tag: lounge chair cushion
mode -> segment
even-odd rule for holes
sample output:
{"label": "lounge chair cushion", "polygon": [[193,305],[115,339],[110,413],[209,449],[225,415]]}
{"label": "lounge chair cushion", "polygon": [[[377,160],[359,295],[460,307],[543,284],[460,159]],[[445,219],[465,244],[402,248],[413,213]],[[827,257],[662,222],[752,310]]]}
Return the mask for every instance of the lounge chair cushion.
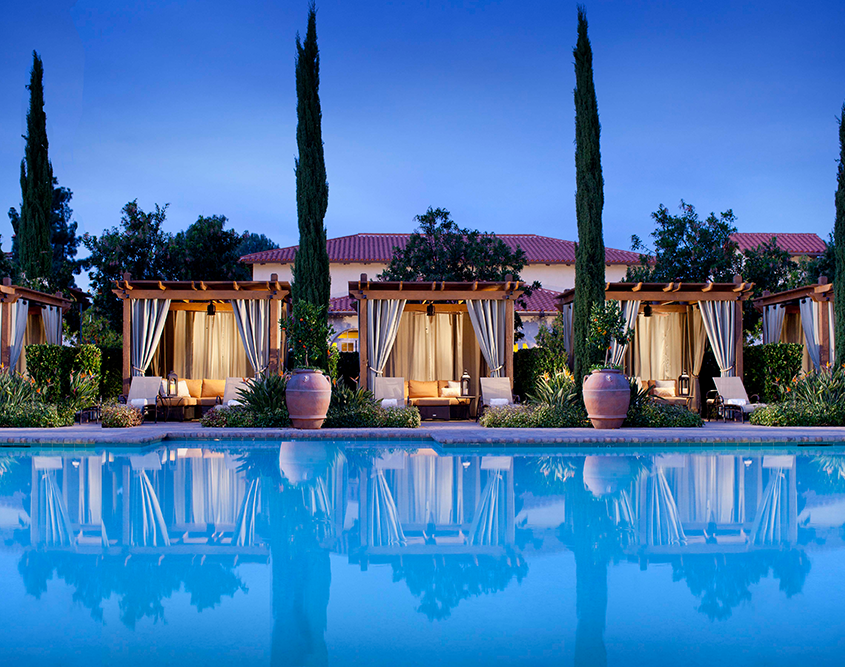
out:
{"label": "lounge chair cushion", "polygon": [[423,381],[409,380],[409,396],[411,399],[420,398],[437,398],[439,395],[437,381]]}
{"label": "lounge chair cushion", "polygon": [[389,399],[386,398],[381,401],[381,406],[384,408],[392,407],[393,408],[398,407],[397,403],[398,403],[397,399],[393,398]]}
{"label": "lounge chair cushion", "polygon": [[490,407],[496,407],[507,406],[510,402],[505,398],[491,398],[489,402]]}
{"label": "lounge chair cushion", "polygon": [[143,398],[134,398],[129,400],[129,404],[133,407],[142,409],[148,405],[152,405],[155,403],[149,399]]}
{"label": "lounge chair cushion", "polygon": [[200,398],[202,395],[202,389],[203,379],[185,379],[184,381],[188,388],[190,396],[196,398]]}
{"label": "lounge chair cushion", "polygon": [[225,379],[203,379],[202,384],[202,391],[201,398],[218,397],[222,397],[225,390]]}
{"label": "lounge chair cushion", "polygon": [[729,398],[725,400],[725,404],[728,405],[741,406],[745,406],[749,405],[749,401],[745,399],[737,398]]}
{"label": "lounge chair cushion", "polygon": [[457,399],[444,398],[438,397],[419,397],[421,398],[411,399],[414,405],[421,406],[447,406],[452,404],[451,401],[457,401]]}

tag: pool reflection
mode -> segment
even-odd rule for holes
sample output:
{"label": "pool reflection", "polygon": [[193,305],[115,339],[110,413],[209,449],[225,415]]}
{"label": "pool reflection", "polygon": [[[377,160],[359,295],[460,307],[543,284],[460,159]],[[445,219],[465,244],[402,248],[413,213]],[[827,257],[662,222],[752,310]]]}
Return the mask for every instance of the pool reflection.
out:
{"label": "pool reflection", "polygon": [[461,601],[502,591],[529,576],[531,555],[567,550],[575,556],[576,626],[574,664],[606,665],[605,635],[609,566],[623,561],[637,563],[642,571],[657,563],[670,564],[674,582],[685,582],[701,613],[715,622],[729,619],[737,606],[751,599],[751,586],[767,576],[775,578],[784,597],[799,594],[812,567],[804,546],[809,542],[842,545],[839,527],[845,523],[845,457],[821,456],[674,453],[649,456],[562,453],[545,456],[441,455],[430,449],[344,447],[318,442],[217,449],[162,447],[140,455],[111,450],[85,456],[77,452],[4,458],[0,486],[5,505],[19,507],[19,526],[1,529],[10,541],[25,547],[17,567],[28,594],[39,598],[54,575],[72,587],[74,600],[102,622],[103,600],[116,596],[123,625],[132,628],[142,619],[163,620],[163,600],[180,590],[190,594],[190,603],[200,612],[248,590],[237,573],[239,563],[269,563],[272,579],[272,664],[327,664],[326,633],[332,574],[329,554],[343,555],[351,566],[366,572],[371,565],[389,565],[395,584],[403,583],[417,600],[417,611],[431,621],[447,621]]}

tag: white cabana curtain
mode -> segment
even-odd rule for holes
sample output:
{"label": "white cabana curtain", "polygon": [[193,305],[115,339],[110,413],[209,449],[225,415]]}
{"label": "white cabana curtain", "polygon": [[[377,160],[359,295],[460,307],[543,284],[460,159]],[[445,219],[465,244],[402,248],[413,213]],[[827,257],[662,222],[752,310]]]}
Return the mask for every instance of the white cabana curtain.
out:
{"label": "white cabana curtain", "polygon": [[506,519],[504,503],[505,493],[503,476],[501,470],[495,470],[489,472],[489,477],[470,527],[467,541],[468,545],[483,546],[498,546],[504,544]]}
{"label": "white cabana curtain", "polygon": [[636,321],[636,330],[633,348],[634,374],[644,380],[662,380],[678,378],[683,369],[683,325],[681,313],[655,313],[651,317],[639,316]]}
{"label": "white cabana curtain", "polygon": [[[621,303],[620,309],[625,323],[624,326],[626,332],[635,328],[641,301],[626,301]],[[621,345],[614,340],[611,346],[611,364],[618,366],[622,365],[625,353],[628,347],[628,344]]]}
{"label": "white cabana curtain", "polygon": [[736,352],[736,331],[735,322],[737,306],[734,301],[701,301],[699,305],[707,336],[723,377],[735,376]]}
{"label": "white cabana curtain", "polygon": [[238,546],[255,546],[255,530],[256,522],[260,506],[260,478],[251,480],[244,496],[242,504],[236,519],[233,534],[233,543]]}
{"label": "white cabana curtain", "polygon": [[805,346],[814,369],[818,370],[821,365],[821,334],[819,306],[814,300],[805,298],[800,300],[800,309],[801,321],[805,342]]}
{"label": "white cabana curtain", "polygon": [[763,344],[769,344],[778,343],[781,337],[783,326],[785,311],[784,306],[779,304],[764,307],[762,320],[763,330],[763,335],[762,340]]}
{"label": "white cabana curtain", "polygon": [[370,513],[367,538],[369,546],[406,546],[406,540],[394,499],[382,469],[373,469],[369,495],[369,505]]}
{"label": "white cabana curtain", "polygon": [[12,373],[16,367],[21,355],[23,348],[27,325],[29,305],[29,301],[24,299],[19,299],[15,304],[11,326],[13,334],[13,340],[10,349],[10,363],[9,369]]}
{"label": "white cabana curtain", "polygon": [[[229,377],[243,378],[253,374],[233,313],[219,311],[211,317],[204,312],[176,311],[171,314],[170,321],[163,335],[163,340],[173,347],[168,368],[159,354],[153,361],[153,368],[159,363],[157,374],[164,375],[170,370],[174,370],[180,378],[200,378],[221,379]],[[159,350],[166,346],[161,343]]]}
{"label": "white cabana curtain", "polygon": [[505,363],[505,355],[506,305],[503,300],[467,300],[467,306],[470,318],[478,343],[489,369],[489,377],[502,377]]}
{"label": "white cabana curtain", "polygon": [[771,470],[769,481],[761,499],[751,531],[751,542],[758,546],[771,546],[778,545],[787,541],[787,526],[783,516],[788,495],[786,488],[787,480],[784,468],[775,468]]}
{"label": "white cabana curtain", "polygon": [[257,377],[266,371],[269,365],[270,355],[270,333],[272,324],[270,320],[270,305],[269,300],[262,299],[246,300],[230,300],[233,310],[235,319],[247,357]]}
{"label": "white cabana curtain", "polygon": [[664,468],[659,466],[648,478],[648,493],[647,540],[649,545],[667,546],[672,545],[685,545],[687,541],[681,521],[675,499],[667,480]]}
{"label": "white cabana curtain", "polygon": [[703,363],[707,337],[702,317],[700,311],[688,306],[687,313],[688,332],[690,337],[689,346],[691,356],[692,390],[693,399],[692,404],[696,411],[700,410],[701,404],[701,393],[699,377]]}
{"label": "white cabana curtain", "polygon": [[367,322],[368,382],[368,387],[373,388],[375,378],[383,373],[386,363],[394,344],[406,302],[404,299],[371,300],[367,309]]}
{"label": "white cabana curtain", "polygon": [[62,313],[60,308],[55,306],[44,306],[41,312],[45,330],[46,342],[53,345],[62,345]]}
{"label": "white cabana curtain", "polygon": [[471,363],[465,365],[464,342],[464,323],[469,331],[468,319],[461,313],[436,314],[432,317],[422,312],[407,312],[402,315],[391,353],[383,369],[384,376],[393,377],[402,377],[408,380],[455,380],[460,378],[463,370],[470,367]]}
{"label": "white cabana curtain", "polygon": [[170,299],[153,299],[147,300],[131,299],[131,359],[133,376],[143,376],[150,364],[158,346],[165,324],[170,304]]}

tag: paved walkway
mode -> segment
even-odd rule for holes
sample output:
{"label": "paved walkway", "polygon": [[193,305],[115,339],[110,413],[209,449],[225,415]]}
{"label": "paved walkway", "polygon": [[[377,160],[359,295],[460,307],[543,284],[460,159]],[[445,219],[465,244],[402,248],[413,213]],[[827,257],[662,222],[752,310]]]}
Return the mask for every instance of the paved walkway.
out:
{"label": "paved walkway", "polygon": [[98,424],[87,424],[55,429],[0,429],[0,447],[29,446],[121,445],[136,447],[168,440],[281,440],[304,439],[371,441],[398,441],[432,442],[446,447],[489,446],[528,446],[575,445],[603,447],[610,446],[674,446],[686,444],[784,444],[845,445],[845,427],[808,428],[790,427],[765,427],[733,423],[706,423],[703,428],[627,428],[609,431],[599,431],[587,428],[559,429],[486,429],[473,422],[426,422],[420,429],[325,429],[317,431],[298,431],[294,429],[209,429],[192,422],[174,423],[149,424],[127,429],[104,429]]}

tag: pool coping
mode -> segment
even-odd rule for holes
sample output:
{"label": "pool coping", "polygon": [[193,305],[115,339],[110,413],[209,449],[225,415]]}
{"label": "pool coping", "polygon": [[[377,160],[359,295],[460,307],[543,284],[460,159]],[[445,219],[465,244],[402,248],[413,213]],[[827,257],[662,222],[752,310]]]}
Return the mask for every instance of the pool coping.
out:
{"label": "pool coping", "polygon": [[430,442],[445,448],[474,446],[479,448],[564,446],[597,447],[619,446],[738,445],[758,444],[773,445],[836,445],[845,444],[845,427],[766,427],[741,424],[711,422],[700,428],[630,428],[604,432],[586,428],[556,429],[488,429],[473,423],[452,424],[446,423],[427,425],[417,429],[325,429],[317,431],[302,431],[294,429],[239,429],[205,428],[189,423],[147,424],[129,429],[104,429],[98,425],[88,424],[58,429],[0,429],[0,447],[31,446],[103,445],[137,447],[169,441],[288,441],[293,440],[413,443]]}

